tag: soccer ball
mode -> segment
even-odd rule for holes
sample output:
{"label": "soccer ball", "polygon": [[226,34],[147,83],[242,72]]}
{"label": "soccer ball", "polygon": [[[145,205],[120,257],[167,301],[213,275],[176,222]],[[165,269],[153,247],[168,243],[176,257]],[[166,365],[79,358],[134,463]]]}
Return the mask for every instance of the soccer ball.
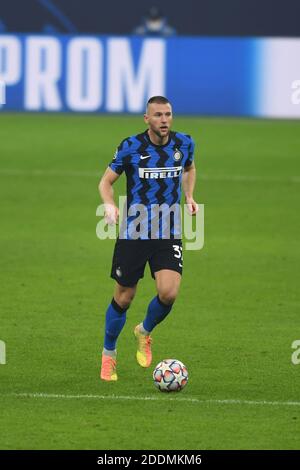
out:
{"label": "soccer ball", "polygon": [[178,360],[174,359],[166,359],[157,364],[153,372],[153,379],[156,386],[160,391],[165,392],[179,391],[184,388],[188,381],[188,372],[184,364]]}

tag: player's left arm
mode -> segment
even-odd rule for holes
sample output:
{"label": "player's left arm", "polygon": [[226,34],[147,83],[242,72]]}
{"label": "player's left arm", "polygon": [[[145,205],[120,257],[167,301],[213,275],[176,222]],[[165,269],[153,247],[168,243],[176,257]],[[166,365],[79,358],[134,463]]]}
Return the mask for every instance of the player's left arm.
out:
{"label": "player's left arm", "polygon": [[182,178],[182,185],[185,197],[185,201],[187,205],[189,213],[192,215],[194,215],[198,212],[199,208],[193,197],[193,194],[196,182],[196,169],[194,161],[190,165],[185,167],[184,170]]}

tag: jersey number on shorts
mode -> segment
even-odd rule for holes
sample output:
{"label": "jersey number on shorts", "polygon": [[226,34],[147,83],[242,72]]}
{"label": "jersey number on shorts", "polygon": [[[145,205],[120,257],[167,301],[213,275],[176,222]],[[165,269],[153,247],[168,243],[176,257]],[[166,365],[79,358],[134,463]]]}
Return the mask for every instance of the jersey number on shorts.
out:
{"label": "jersey number on shorts", "polygon": [[182,246],[178,245],[173,245],[174,251],[174,257],[180,259],[179,266],[182,267],[183,255],[182,250]]}

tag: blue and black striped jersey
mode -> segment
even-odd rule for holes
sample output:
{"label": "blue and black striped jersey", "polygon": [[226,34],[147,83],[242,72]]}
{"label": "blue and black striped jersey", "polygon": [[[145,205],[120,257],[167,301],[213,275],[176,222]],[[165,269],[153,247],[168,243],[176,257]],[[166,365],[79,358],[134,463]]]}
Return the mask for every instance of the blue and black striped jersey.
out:
{"label": "blue and black striped jersey", "polygon": [[[151,220],[156,218],[153,206],[173,207],[180,204],[181,194],[181,183],[183,170],[192,164],[194,157],[194,141],[190,136],[177,132],[170,131],[168,142],[164,145],[156,145],[151,142],[147,131],[140,134],[129,137],[123,140],[117,149],[113,159],[109,166],[113,171],[120,175],[125,172],[127,179],[127,209],[128,213],[127,222],[127,229],[134,218],[134,208],[142,204],[147,210],[148,221],[140,219],[142,229],[139,238],[144,239],[153,238],[153,230],[150,238],[151,226]],[[159,229],[154,238],[164,238],[164,217],[162,212],[159,212]],[[173,216],[171,213],[171,238],[181,238],[176,235],[176,221],[172,220]],[[129,231],[125,238],[131,238]]]}

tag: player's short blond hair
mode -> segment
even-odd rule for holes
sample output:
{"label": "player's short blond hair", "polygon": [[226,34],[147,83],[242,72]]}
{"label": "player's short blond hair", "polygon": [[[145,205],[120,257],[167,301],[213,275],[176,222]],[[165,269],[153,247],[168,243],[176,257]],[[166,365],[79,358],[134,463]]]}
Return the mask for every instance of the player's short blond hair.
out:
{"label": "player's short blond hair", "polygon": [[154,96],[150,98],[149,99],[147,103],[146,110],[148,109],[149,104],[155,103],[160,104],[171,104],[169,100],[166,97],[162,96]]}

